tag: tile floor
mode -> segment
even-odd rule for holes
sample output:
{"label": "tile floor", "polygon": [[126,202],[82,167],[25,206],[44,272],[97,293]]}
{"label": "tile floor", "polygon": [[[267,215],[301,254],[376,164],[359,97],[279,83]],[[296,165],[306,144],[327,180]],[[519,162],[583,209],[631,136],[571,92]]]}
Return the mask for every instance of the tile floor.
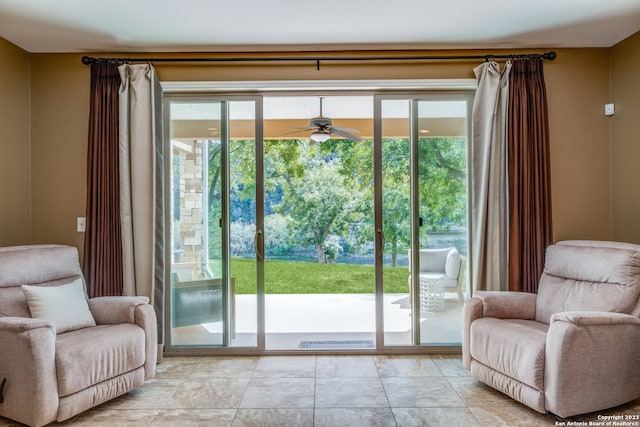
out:
{"label": "tile floor", "polygon": [[[489,427],[508,426],[556,426],[558,419],[535,412],[474,380],[463,368],[460,356],[303,356],[221,357],[167,357],[158,365],[157,376],[140,388],[55,426],[172,426],[260,426],[322,427],[353,426],[444,426],[448,427],[479,426]],[[628,404],[600,414],[640,414],[640,399]],[[597,413],[570,419],[578,421],[597,421]],[[0,427],[18,425],[0,417]]]}

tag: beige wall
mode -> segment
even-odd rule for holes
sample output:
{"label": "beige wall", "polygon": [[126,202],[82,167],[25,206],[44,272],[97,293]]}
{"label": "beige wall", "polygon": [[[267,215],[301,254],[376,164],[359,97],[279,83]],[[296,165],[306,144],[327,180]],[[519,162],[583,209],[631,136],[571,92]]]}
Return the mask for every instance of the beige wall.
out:
{"label": "beige wall", "polygon": [[612,50],[611,61],[611,102],[615,103],[615,115],[610,118],[612,125],[612,157],[613,161],[612,182],[613,238],[619,240],[640,243],[640,32],[615,46]]}
{"label": "beige wall", "polygon": [[82,250],[85,234],[76,232],[76,218],[85,215],[86,191],[86,167],[90,81],[89,68],[81,64],[77,56],[57,54],[51,55],[36,55],[32,56],[32,78],[31,82],[32,100],[32,120],[31,124],[32,142],[32,243],[56,243],[72,245]]}
{"label": "beige wall", "polygon": [[545,62],[545,76],[549,113],[551,170],[552,180],[551,186],[552,196],[554,240],[575,239],[593,239],[606,240],[611,238],[611,206],[610,202],[611,182],[610,145],[609,141],[610,121],[603,113],[604,104],[609,100],[609,49],[558,50],[558,58],[552,62]]}
{"label": "beige wall", "polygon": [[30,134],[29,107],[30,75],[29,54],[0,37],[0,246],[30,243],[30,176],[31,172],[30,155]]}
{"label": "beige wall", "polygon": [[[610,100],[610,49],[560,49],[556,60],[545,64],[551,144],[554,239],[583,238],[612,239],[612,175],[610,142],[611,120],[603,115],[603,104]],[[75,231],[75,218],[84,214],[89,83],[89,67],[80,63],[81,54],[32,54],[31,63],[33,173],[31,174],[33,215],[31,242],[58,242],[82,246],[82,234]],[[449,62],[382,64],[361,63],[323,64],[318,72],[313,64],[210,65],[160,64],[156,66],[160,80],[201,80],[392,79],[415,78],[473,78],[472,68],[477,63]]]}

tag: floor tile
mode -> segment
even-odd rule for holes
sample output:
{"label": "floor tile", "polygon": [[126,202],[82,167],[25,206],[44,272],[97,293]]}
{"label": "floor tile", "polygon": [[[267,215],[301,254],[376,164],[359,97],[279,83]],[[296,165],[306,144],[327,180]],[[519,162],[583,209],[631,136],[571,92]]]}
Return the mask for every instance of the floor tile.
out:
{"label": "floor tile", "polygon": [[253,378],[281,378],[285,377],[294,378],[315,378],[316,372],[316,356],[296,356],[292,357],[278,356],[265,356],[260,358],[254,372]]}
{"label": "floor tile", "polygon": [[321,378],[354,377],[373,377],[377,378],[379,374],[373,357],[363,356],[318,356],[316,362],[316,377]]}
{"label": "floor tile", "polygon": [[0,427],[22,427],[23,425],[3,417],[0,417]]}
{"label": "floor tile", "polygon": [[91,411],[87,411],[79,417],[72,419],[65,423],[59,423],[60,426],[67,425],[77,427],[107,427],[111,426],[134,427],[148,426],[160,410],[110,410]]}
{"label": "floor tile", "polygon": [[204,358],[196,357],[164,357],[162,362],[156,365],[156,374],[155,378],[159,379],[172,378],[179,378],[183,379],[188,377],[200,364]]}
{"label": "floor tile", "polygon": [[314,410],[310,408],[301,408],[297,409],[285,408],[280,409],[239,409],[233,422],[232,427],[264,427],[268,426],[291,427],[313,427],[313,416]]}
{"label": "floor tile", "polygon": [[316,408],[349,408],[378,407],[388,407],[389,403],[379,378],[316,378],[316,391],[315,404]]}
{"label": "floor tile", "polygon": [[432,355],[431,358],[441,372],[443,376],[448,377],[455,377],[459,376],[466,377],[470,377],[471,373],[463,368],[461,356],[457,355]]}
{"label": "floor tile", "polygon": [[371,427],[395,427],[396,423],[390,408],[315,408],[314,427],[360,427],[364,426]]}
{"label": "floor tile", "polygon": [[481,425],[473,415],[469,409],[465,408],[393,408],[393,412],[398,427],[449,427],[453,426],[460,427],[481,427]]}
{"label": "floor tile", "polygon": [[202,362],[190,373],[189,378],[193,379],[198,378],[252,378],[259,359],[258,357],[215,357]]}
{"label": "floor tile", "polygon": [[[198,426],[216,427],[273,426],[298,427],[352,426],[411,427],[483,427],[552,426],[561,419],[551,414],[541,414],[476,380],[464,369],[460,355],[404,356],[304,355],[300,356],[267,356],[167,357],[158,366],[157,377],[138,388],[61,423],[52,423],[51,426],[121,427]],[[618,407],[568,418],[563,421],[597,421],[597,414],[640,414],[640,399]],[[0,427],[22,427],[8,419],[0,418]]]}
{"label": "floor tile", "polygon": [[102,405],[105,409],[163,409],[176,392],[185,381],[182,379],[154,379],[146,382],[142,387],[132,390],[117,398],[107,402]]}
{"label": "floor tile", "polygon": [[375,360],[379,373],[381,377],[425,377],[442,376],[442,374],[432,359],[428,356],[377,356]]}
{"label": "floor tile", "polygon": [[177,426],[184,427],[227,427],[231,426],[237,409],[176,409],[172,410],[161,410],[153,419],[148,427],[173,427]]}
{"label": "floor tile", "polygon": [[465,406],[462,400],[444,377],[413,377],[409,378],[395,377],[390,378],[382,378],[383,385],[392,408],[412,408],[445,407],[463,407]]}
{"label": "floor tile", "polygon": [[515,403],[510,405],[500,406],[470,407],[469,409],[480,423],[484,427],[537,427],[554,426],[555,422],[555,418],[538,413],[523,405]]}
{"label": "floor tile", "polygon": [[177,409],[182,408],[186,409],[207,408],[237,408],[247,388],[249,382],[249,378],[214,378],[210,379],[191,379],[184,382],[164,408]]}
{"label": "floor tile", "polygon": [[245,395],[240,404],[240,408],[313,408],[314,404],[314,398],[315,378],[253,378],[248,385]]}
{"label": "floor tile", "polygon": [[471,406],[484,406],[511,405],[517,403],[505,394],[471,377],[448,377],[447,379],[454,389],[463,400],[466,405]]}

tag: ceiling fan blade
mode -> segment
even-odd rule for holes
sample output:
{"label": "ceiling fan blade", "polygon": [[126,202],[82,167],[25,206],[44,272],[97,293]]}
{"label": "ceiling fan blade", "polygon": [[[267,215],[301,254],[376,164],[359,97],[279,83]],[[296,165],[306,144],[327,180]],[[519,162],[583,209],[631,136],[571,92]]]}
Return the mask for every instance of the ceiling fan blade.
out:
{"label": "ceiling fan blade", "polygon": [[333,129],[351,133],[359,133],[361,132],[357,129],[344,127],[337,126],[333,126]]}
{"label": "ceiling fan blade", "polygon": [[353,141],[358,142],[364,141],[364,138],[361,137],[345,131],[339,128],[335,128],[331,130],[333,134],[334,134]]}

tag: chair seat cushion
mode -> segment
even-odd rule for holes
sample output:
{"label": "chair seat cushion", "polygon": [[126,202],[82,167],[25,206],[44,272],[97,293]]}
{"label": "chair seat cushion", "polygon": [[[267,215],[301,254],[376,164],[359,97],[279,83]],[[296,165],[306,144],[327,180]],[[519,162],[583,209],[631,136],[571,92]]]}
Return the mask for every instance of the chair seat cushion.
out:
{"label": "chair seat cushion", "polygon": [[470,336],[470,349],[472,358],[494,370],[536,389],[542,391],[544,386],[545,348],[548,325],[538,322],[526,320],[514,319],[480,318],[472,322]]}
{"label": "chair seat cushion", "polygon": [[145,360],[145,337],[143,329],[136,325],[128,324],[101,325],[77,330],[57,335],[56,342],[56,365],[58,381],[58,390],[60,397],[70,395],[86,388],[122,374],[132,371],[142,366]]}

